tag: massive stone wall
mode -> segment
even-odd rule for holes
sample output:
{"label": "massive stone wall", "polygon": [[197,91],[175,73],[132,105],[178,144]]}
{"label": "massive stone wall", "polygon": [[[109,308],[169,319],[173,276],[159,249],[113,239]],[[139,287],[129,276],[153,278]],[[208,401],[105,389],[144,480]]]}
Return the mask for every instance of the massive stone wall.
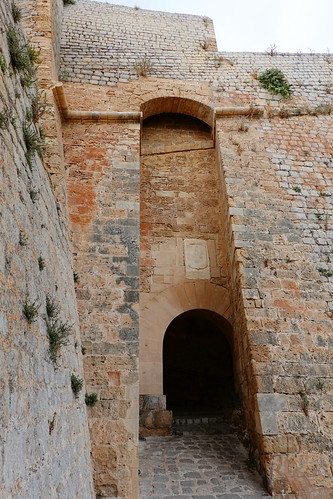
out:
{"label": "massive stone wall", "polygon": [[[239,372],[247,373],[251,362],[252,379],[242,379],[241,383],[244,399],[249,387],[258,395],[248,403],[248,415],[256,422],[256,431],[263,436],[257,439],[262,453],[262,459],[275,493],[298,494],[303,497],[326,497],[332,489],[332,477],[330,469],[330,452],[332,441],[330,393],[332,389],[331,368],[331,267],[331,230],[332,191],[330,117],[304,117],[285,120],[262,120],[258,123],[238,119],[220,120],[217,125],[221,162],[223,166],[226,190],[229,200],[235,255],[235,264],[239,266],[239,283],[233,289],[241,289],[242,298],[235,296],[234,302],[245,308],[245,316],[238,307],[236,330],[248,330],[247,338],[242,335],[235,339],[241,365]],[[317,489],[318,484],[327,490]]]}
{"label": "massive stone wall", "polygon": [[[71,375],[83,378],[80,335],[73,277],[72,258],[65,217],[55,195],[41,156],[36,153],[27,154],[28,135],[38,140],[43,120],[33,121],[32,116],[32,102],[36,95],[35,83],[28,85],[21,82],[22,72],[13,69],[6,35],[9,28],[15,28],[17,34],[23,33],[22,23],[13,21],[11,2],[4,0],[0,6],[0,50],[1,58],[0,83],[0,180],[1,189],[0,242],[0,399],[2,408],[0,418],[0,498],[78,497],[87,499],[94,496],[90,463],[90,448],[86,409],[84,401],[84,388],[75,398],[71,385]],[[62,325],[70,329],[67,341],[54,360],[51,360],[47,321],[55,327]],[[50,320],[47,299],[57,307],[54,318]],[[28,5],[23,5],[24,20],[29,17]],[[35,317],[29,316],[29,311],[37,313]]]}
{"label": "massive stone wall", "polygon": [[[141,393],[159,394],[161,380],[155,376],[161,369],[161,339],[169,321],[188,307],[215,310],[229,320],[234,330],[233,340],[238,389],[241,394],[245,420],[253,442],[252,456],[264,470],[267,482],[275,497],[328,497],[333,487],[330,459],[332,440],[330,393],[332,389],[330,368],[332,343],[331,331],[332,283],[331,241],[332,237],[332,145],[331,128],[332,56],[316,54],[229,54],[214,51],[214,44],[205,43],[212,33],[210,21],[204,18],[156,13],[82,1],[66,10],[62,48],[62,72],[70,109],[85,111],[143,111],[144,118],[160,112],[181,112],[205,119],[213,130],[213,139],[184,131],[147,120],[142,139],[141,336]],[[223,275],[200,281],[187,273],[181,238],[214,239],[220,222],[223,238],[217,269]],[[258,81],[258,74],[271,67],[281,68],[293,88],[293,95],[288,101],[264,91]],[[98,181],[93,210],[86,205],[81,209],[95,212],[82,234],[76,229],[78,241],[96,255],[93,221],[101,214],[105,188],[100,176],[90,172],[89,183]],[[97,147],[98,164],[107,158],[112,136],[116,137],[119,125],[108,123],[110,142],[101,148],[98,126],[90,124],[86,129]],[[186,185],[187,176],[192,177],[186,161],[195,165],[195,172],[206,187],[192,199]],[[80,224],[79,205],[85,204],[72,187],[80,183],[85,188],[77,173],[77,180],[68,179],[73,199],[71,209],[74,227]],[[203,163],[212,175],[214,161],[219,165],[219,187],[208,197],[207,192],[213,189],[206,177],[200,177],[201,161],[205,156]],[[92,312],[91,275],[82,281],[82,313]],[[204,228],[210,221],[209,206],[220,206],[213,214],[221,217],[208,237]],[[146,77],[140,76],[135,64],[144,57],[153,64]],[[240,115],[247,104],[259,110],[259,115]],[[81,137],[81,127],[73,123],[70,130],[74,141],[75,132]],[[70,155],[72,165],[85,165],[79,157]],[[78,265],[85,266],[85,250],[78,254]],[[194,151],[215,145],[216,155],[208,151]],[[99,251],[119,251],[100,244]],[[93,53],[89,45],[92,38],[97,40]],[[96,256],[95,266],[101,264],[104,257]],[[168,35],[171,24],[174,29],[173,36]],[[96,353],[99,347],[87,343]],[[191,34],[194,26],[197,34],[194,39]]]}
{"label": "massive stone wall", "polygon": [[[331,372],[332,246],[332,136],[332,56],[328,54],[249,54],[214,52],[214,43],[205,43],[213,34],[210,21],[204,18],[157,13],[81,1],[66,10],[62,48],[62,70],[70,109],[81,111],[143,111],[144,118],[163,112],[185,113],[203,119],[212,127],[216,158],[207,159],[208,152],[189,150],[207,146],[210,139],[196,136],[197,146],[180,128],[172,135],[172,127],[143,126],[142,152],[141,329],[142,393],[157,394],[159,381],[151,373],[159,372],[162,331],[175,316],[190,306],[215,310],[229,320],[234,330],[234,358],[246,423],[253,441],[252,456],[261,466],[275,497],[328,497],[333,487],[330,459],[332,444]],[[205,279],[200,282],[186,273],[182,244],[177,244],[177,237],[207,239],[199,226],[203,217],[209,223],[206,189],[202,189],[191,206],[191,193],[186,191],[187,159],[194,157],[195,173],[200,176],[202,155],[206,155],[208,169],[217,161],[219,168],[219,186],[208,199],[219,207],[224,249],[218,267],[224,276],[219,286]],[[293,96],[286,100],[271,94],[260,86],[257,75],[272,66],[281,69],[293,87]],[[136,63],[144,57],[153,64],[146,77],[140,75]],[[79,224],[80,218],[75,201],[71,209],[74,224]],[[241,115],[248,104],[260,113]],[[172,203],[167,203],[175,182],[179,184]],[[110,134],[117,133],[118,125],[109,123]],[[179,198],[184,189],[188,195],[185,203]],[[184,178],[176,166],[178,159],[184,170]],[[101,201],[105,188],[98,187]],[[83,164],[77,156],[72,163]],[[97,41],[92,54],[92,38]],[[81,285],[89,289],[89,279]],[[91,224],[90,244],[93,248]],[[195,26],[196,38],[191,37]],[[73,122],[73,130],[80,130]]]}
{"label": "massive stone wall", "polygon": [[[333,61],[333,54],[269,53],[235,53],[217,52],[212,21],[205,17],[149,11],[79,0],[76,5],[66,7],[66,14],[64,18],[61,53],[62,65],[61,73],[64,80],[80,83],[86,83],[111,86],[138,78],[137,62],[145,58],[153,65],[148,72],[148,76],[209,83],[215,99],[220,103],[236,103],[247,102],[251,95],[254,104],[267,100],[267,93],[261,89],[257,79],[258,74],[267,68],[276,67],[280,68],[294,87],[294,102],[316,105],[331,102]],[[269,99],[272,106],[278,98]]]}
{"label": "massive stone wall", "polygon": [[139,154],[140,124],[135,122],[115,123],[96,123],[88,121],[82,123],[70,122],[64,126],[64,137],[68,175],[69,210],[74,242],[75,269],[79,276],[77,295],[83,341],[85,378],[90,391],[98,394],[96,406],[89,409],[93,461],[96,491],[102,497],[118,496],[132,498],[137,497],[138,467],[137,455],[138,435],[138,307],[139,285]]}
{"label": "massive stone wall", "polygon": [[198,70],[205,64],[207,51],[216,50],[215,36],[212,21],[207,18],[177,14],[166,15],[162,12],[158,12],[80,1],[77,5],[68,7],[64,19],[61,58],[64,63],[62,69],[64,79],[77,82],[86,82],[99,85],[114,85],[120,81],[126,81],[137,76],[136,65],[144,59],[154,67],[154,74],[172,78],[190,78],[193,71],[193,77],[199,74]]}
{"label": "massive stone wall", "polygon": [[[97,492],[103,497],[137,498],[139,259],[139,176],[140,124],[128,115],[100,114],[107,111],[143,112],[143,118],[163,112],[185,113],[204,120],[212,129],[212,136],[196,129],[153,126],[154,118],[145,122],[142,144],[141,328],[150,339],[142,360],[157,362],[164,331],[175,315],[189,308],[207,308],[225,317],[233,326],[233,353],[246,424],[253,443],[252,456],[260,465],[275,498],[329,497],[332,490],[332,285],[332,56],[328,54],[227,54],[216,51],[212,22],[204,17],[152,12],[84,1],[62,8],[62,1],[23,0],[23,23],[33,43],[42,49],[38,78],[51,107],[43,119],[46,145],[43,159],[34,154],[30,170],[22,130],[31,98],[12,68],[0,70],[1,124],[2,243],[1,248],[1,325],[1,370],[3,406],[0,464],[5,497],[63,497],[92,497],[86,415],[82,393],[76,400],[69,385],[72,372],[82,378],[81,345],[74,292],[72,259],[67,231],[65,174],[74,247],[77,290],[87,391],[98,393],[97,405],[89,409],[93,462]],[[62,347],[56,366],[50,360],[46,324],[46,295],[58,301],[60,320],[73,325],[68,345]],[[206,244],[215,274],[198,279],[186,266],[184,247],[176,237]],[[280,67],[294,88],[289,100],[272,95],[260,87],[257,74],[271,67]],[[62,99],[53,100],[59,57],[68,109]],[[24,303],[39,305],[37,320],[30,324],[23,315]],[[2,26],[13,25],[9,0],[0,5]],[[10,63],[5,31],[0,40],[6,65]],[[61,55],[54,52],[59,45],[59,25],[64,12]],[[151,65],[145,77],[137,64],[143,59]],[[191,186],[190,163],[195,165],[196,191]],[[145,384],[142,394],[157,394],[158,388]],[[64,136],[67,173],[63,162],[62,132]],[[250,105],[259,113],[244,113],[244,106]],[[175,166],[177,161],[184,169],[184,178]],[[210,241],[218,241],[215,257]]]}

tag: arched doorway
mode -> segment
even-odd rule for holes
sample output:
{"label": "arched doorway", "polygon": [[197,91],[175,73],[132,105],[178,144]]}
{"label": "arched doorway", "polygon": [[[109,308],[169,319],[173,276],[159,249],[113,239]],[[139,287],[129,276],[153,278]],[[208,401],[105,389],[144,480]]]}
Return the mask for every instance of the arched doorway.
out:
{"label": "arched doorway", "polygon": [[167,408],[175,413],[208,414],[221,412],[227,409],[234,409],[239,405],[235,388],[231,342],[232,330],[230,323],[217,313],[203,309],[193,309],[178,315],[169,325],[164,336],[163,349],[163,386],[167,404]]}

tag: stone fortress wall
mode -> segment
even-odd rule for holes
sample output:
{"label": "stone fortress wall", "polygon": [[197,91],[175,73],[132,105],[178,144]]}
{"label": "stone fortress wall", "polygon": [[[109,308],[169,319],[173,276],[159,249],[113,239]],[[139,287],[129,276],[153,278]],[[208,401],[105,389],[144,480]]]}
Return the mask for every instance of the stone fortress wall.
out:
{"label": "stone fortress wall", "polygon": [[[56,150],[52,150],[52,137],[50,137],[44,159],[34,154],[28,162],[25,135],[27,129],[37,134],[42,122],[31,123],[32,101],[35,94],[34,85],[22,85],[20,72],[13,69],[10,63],[9,47],[6,36],[8,29],[15,29],[18,34],[29,33],[32,46],[37,47],[37,39],[41,40],[42,58],[52,43],[51,33],[42,34],[43,26],[39,26],[39,32],[36,39],[34,29],[37,12],[32,2],[19,2],[23,16],[21,21],[14,23],[10,1],[4,0],[0,6],[0,50],[3,58],[0,73],[0,107],[1,117],[0,140],[0,189],[1,193],[0,222],[0,280],[1,284],[0,303],[0,396],[1,404],[0,427],[0,498],[74,498],[92,498],[93,488],[90,460],[90,445],[83,389],[76,398],[71,388],[71,375],[83,378],[81,344],[73,276],[73,262],[66,215],[55,195],[51,173],[57,162]],[[58,307],[57,323],[71,325],[67,344],[63,346],[55,363],[50,357],[46,306],[47,298]],[[55,111],[50,100],[48,120],[44,121],[45,129],[51,128],[54,135],[61,123],[55,124]],[[40,74],[46,87],[52,80],[48,74],[54,62],[50,59],[45,62]],[[23,311],[25,306],[38,308],[36,316],[29,321]],[[52,11],[48,11],[48,18],[40,14],[45,27],[49,28]],[[64,184],[57,189],[64,191]],[[60,138],[57,148],[62,147]],[[62,12],[62,2],[58,5]]]}
{"label": "stone fortress wall", "polygon": [[[215,151],[195,152],[198,145],[187,137],[182,147],[176,141],[181,140],[179,128],[165,130],[163,123],[153,128],[143,125],[141,150],[140,337],[140,394],[155,396],[163,409],[161,382],[162,365],[161,354],[164,331],[175,316],[191,308],[211,309],[228,319],[234,331],[233,348],[237,382],[249,431],[268,484],[276,497],[321,497],[333,490],[330,457],[331,439],[331,332],[332,280],[330,276],[332,239],[332,140],[330,108],[332,104],[332,56],[325,54],[228,54],[214,51],[212,21],[201,17],[166,14],[84,2],[66,10],[62,48],[62,76],[70,109],[95,111],[142,112],[144,118],[163,112],[177,112],[203,119],[212,129]],[[198,187],[204,180],[206,165],[219,180],[216,193],[219,199],[217,208],[221,225],[216,266],[216,253],[210,256],[210,279],[190,278],[185,266],[185,239],[200,239],[203,244],[212,244],[212,235],[199,228],[200,216],[209,224],[206,191]],[[118,124],[71,123],[70,137],[81,130],[80,139],[86,149],[91,142],[100,158],[110,157],[111,147],[105,140],[104,126],[111,133],[119,128]],[[293,96],[288,101],[270,94],[259,85],[258,74],[272,66],[281,69],[293,87]],[[79,223],[78,210],[85,202],[74,194],[69,200],[75,223]],[[78,135],[70,143],[70,157],[75,169],[78,156],[86,156],[83,148],[75,149]],[[147,76],[139,76],[138,65],[144,58],[153,65]],[[90,289],[89,277],[82,285],[87,291],[83,309],[89,309]],[[122,136],[124,160],[123,167],[127,173],[127,137]],[[105,231],[103,245],[99,244],[99,252],[115,252],[113,244],[106,249]],[[97,209],[90,204],[90,220],[96,218]],[[101,49],[97,54],[92,47],[91,39]],[[98,188],[93,180],[88,180],[86,184],[93,182],[95,199]],[[190,207],[193,194],[199,207]],[[105,188],[101,183],[99,196],[104,196]],[[184,176],[177,182],[178,167]],[[204,160],[202,154],[213,154],[212,158]],[[138,208],[128,205],[134,215]],[[88,168],[91,179],[97,175]],[[83,184],[75,179],[75,188]]]}
{"label": "stone fortress wall", "polygon": [[[332,490],[332,265],[332,122],[333,60],[330,54],[262,54],[217,52],[212,21],[204,17],[146,11],[82,0],[64,8],[61,49],[58,53],[62,2],[24,3],[26,14],[24,21],[30,39],[42,48],[43,63],[39,67],[39,79],[53,108],[42,120],[47,142],[42,163],[37,159],[32,171],[25,167],[21,127],[0,130],[4,145],[5,213],[1,220],[6,239],[3,272],[6,295],[2,348],[16,357],[15,375],[25,365],[25,394],[32,398],[44,387],[52,397],[37,419],[27,403],[25,420],[36,433],[40,429],[46,455],[37,474],[16,455],[8,462],[12,435],[21,434],[20,446],[30,431],[18,420],[19,406],[2,422],[9,438],[4,438],[2,460],[15,474],[5,474],[6,493],[18,498],[21,482],[33,498],[35,490],[52,490],[55,497],[91,497],[91,486],[88,454],[91,443],[95,490],[102,497],[137,498],[137,455],[139,388],[142,397],[154,396],[163,403],[161,348],[166,327],[178,314],[197,307],[214,311],[228,321],[231,329],[236,382],[252,444],[252,454],[275,498],[329,497]],[[62,352],[56,371],[46,356],[44,297],[50,293],[63,303],[63,319],[77,324],[76,309],[78,305],[80,328]],[[274,96],[259,86],[258,74],[272,66],[282,70],[295,91],[289,100]],[[81,375],[81,340],[86,390],[98,394],[97,406],[88,408],[90,439],[88,443],[82,396],[75,400],[70,389],[70,373]],[[2,103],[12,103],[22,121],[28,98],[20,99],[9,74],[0,73]],[[186,247],[193,243],[207,250],[206,269],[200,276],[191,266]],[[210,129],[210,135],[171,118],[167,128],[162,113],[180,113],[202,120]],[[39,320],[28,327],[21,312],[25,294],[41,303]],[[30,201],[22,186],[33,182],[41,193],[38,207]],[[45,367],[45,379],[29,377],[36,356]],[[4,405],[9,408],[10,373],[4,361]],[[70,230],[75,272],[79,275],[75,299],[68,234]],[[46,278],[41,276],[35,259],[45,247]],[[59,469],[73,474],[72,491],[65,489],[66,473],[59,478]],[[57,446],[51,442],[57,418],[66,418],[67,424],[58,425]],[[12,23],[8,1],[0,10],[5,23]],[[28,247],[19,245],[19,230],[28,232]],[[21,252],[21,260],[8,271],[9,260]],[[9,59],[4,36],[0,45],[8,63]],[[47,230],[38,230],[42,212]],[[12,389],[15,396],[22,390],[18,382]],[[38,339],[34,354],[28,349]],[[140,377],[139,372],[139,319],[140,323]],[[67,465],[69,454],[76,466]],[[147,76],[139,75],[145,64]],[[61,449],[64,461],[56,459]],[[26,365],[17,357],[24,354]],[[32,477],[41,477],[35,486]]]}

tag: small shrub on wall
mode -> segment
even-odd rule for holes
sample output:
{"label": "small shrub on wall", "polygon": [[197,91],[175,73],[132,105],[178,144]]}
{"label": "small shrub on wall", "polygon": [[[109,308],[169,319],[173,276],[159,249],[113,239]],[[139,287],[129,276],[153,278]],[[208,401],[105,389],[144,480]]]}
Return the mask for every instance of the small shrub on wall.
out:
{"label": "small shrub on wall", "polygon": [[287,80],[285,76],[278,68],[272,68],[265,71],[265,72],[258,76],[258,79],[262,87],[275,95],[280,95],[284,98],[290,98],[293,92],[290,84]]}

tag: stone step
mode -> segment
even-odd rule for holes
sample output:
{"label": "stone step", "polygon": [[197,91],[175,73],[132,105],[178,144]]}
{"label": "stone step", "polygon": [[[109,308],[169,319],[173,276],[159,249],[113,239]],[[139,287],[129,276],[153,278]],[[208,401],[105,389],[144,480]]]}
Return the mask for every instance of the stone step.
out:
{"label": "stone step", "polygon": [[222,416],[175,416],[173,421],[174,425],[179,426],[185,425],[202,424],[210,424],[223,423],[223,419]]}

